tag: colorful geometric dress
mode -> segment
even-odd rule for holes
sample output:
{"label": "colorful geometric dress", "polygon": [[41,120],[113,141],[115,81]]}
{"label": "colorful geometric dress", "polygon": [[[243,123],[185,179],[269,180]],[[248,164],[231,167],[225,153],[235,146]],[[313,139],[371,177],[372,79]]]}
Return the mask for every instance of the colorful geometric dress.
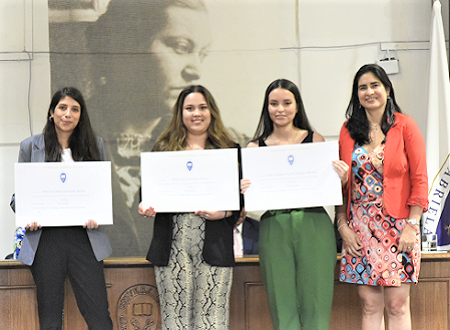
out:
{"label": "colorful geometric dress", "polygon": [[400,235],[407,224],[405,219],[394,219],[387,214],[383,197],[383,176],[385,143],[383,142],[369,154],[363,146],[356,145],[352,158],[352,199],[349,225],[357,234],[364,247],[360,251],[362,257],[355,258],[347,254],[344,247],[342,253],[340,276],[340,282],[353,283],[380,286],[398,286],[402,283],[407,282],[417,283],[420,267],[420,237],[417,233],[414,249],[410,252],[404,252],[398,253],[398,246]]}

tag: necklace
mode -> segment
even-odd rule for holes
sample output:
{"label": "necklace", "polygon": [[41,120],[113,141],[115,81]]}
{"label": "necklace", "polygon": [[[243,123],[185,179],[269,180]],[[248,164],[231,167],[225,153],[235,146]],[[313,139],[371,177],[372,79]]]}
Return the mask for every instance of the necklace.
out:
{"label": "necklace", "polygon": [[192,146],[188,143],[186,141],[187,147],[191,150],[202,150],[205,148],[202,146]]}
{"label": "necklace", "polygon": [[371,130],[369,133],[369,149],[371,149],[370,153],[371,152],[381,143],[384,138],[384,135],[382,131],[381,130],[379,134],[377,131],[380,126],[379,124],[371,124],[370,122]]}

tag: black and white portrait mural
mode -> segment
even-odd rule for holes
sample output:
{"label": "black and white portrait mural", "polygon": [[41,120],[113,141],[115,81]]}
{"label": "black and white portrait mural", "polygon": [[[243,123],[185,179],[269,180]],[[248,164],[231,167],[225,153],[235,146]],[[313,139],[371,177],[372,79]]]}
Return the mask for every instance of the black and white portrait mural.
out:
{"label": "black and white portrait mural", "polygon": [[[413,115],[419,125],[426,122],[426,85],[411,82],[427,80],[427,67],[415,63],[427,63],[427,55],[420,40],[428,39],[430,2],[401,0],[334,1],[292,0],[44,0],[48,7],[51,91],[70,84],[80,89],[85,97],[94,129],[105,141],[108,159],[112,161],[114,222],[108,229],[115,256],[142,256],[146,254],[152,235],[152,220],[138,216],[137,207],[140,200],[140,153],[151,150],[155,141],[170,120],[170,110],[180,90],[190,84],[202,84],[210,90],[218,104],[225,125],[236,141],[244,147],[254,134],[261,111],[264,92],[269,83],[278,78],[289,79],[299,86],[308,117],[314,129],[328,139],[336,139],[343,122],[350,95],[353,75],[362,64],[375,62],[387,57],[381,46],[394,42],[404,49],[393,53],[400,61],[400,73],[391,77],[406,113]],[[367,24],[366,12],[372,12],[371,30],[358,28]]]}
{"label": "black and white portrait mural", "polygon": [[181,90],[189,84],[202,84],[210,90],[216,99],[227,127],[238,142],[245,145],[254,133],[262,105],[264,90],[272,80],[282,77],[299,82],[298,55],[294,48],[298,44],[296,0],[260,1],[256,0],[225,1],[209,0],[49,0],[49,22],[51,81],[53,91],[63,86],[72,85],[80,89],[87,100],[87,105],[94,129],[105,141],[108,159],[112,161],[114,225],[107,228],[115,256],[141,256],[146,254],[152,235],[152,220],[139,216],[137,209],[140,198],[140,153],[151,150],[155,141],[170,119],[171,108]]}

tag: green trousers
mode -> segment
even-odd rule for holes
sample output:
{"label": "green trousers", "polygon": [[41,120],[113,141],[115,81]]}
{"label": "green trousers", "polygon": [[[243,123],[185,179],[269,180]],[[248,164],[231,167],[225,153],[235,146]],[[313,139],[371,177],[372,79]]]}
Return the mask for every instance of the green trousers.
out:
{"label": "green trousers", "polygon": [[333,225],[328,215],[322,207],[301,209],[270,211],[266,212],[261,221],[260,232],[260,261],[264,283],[268,296],[269,306],[273,324],[275,330],[328,330],[330,319],[333,294],[334,276],[334,271],[336,263],[336,246]]}

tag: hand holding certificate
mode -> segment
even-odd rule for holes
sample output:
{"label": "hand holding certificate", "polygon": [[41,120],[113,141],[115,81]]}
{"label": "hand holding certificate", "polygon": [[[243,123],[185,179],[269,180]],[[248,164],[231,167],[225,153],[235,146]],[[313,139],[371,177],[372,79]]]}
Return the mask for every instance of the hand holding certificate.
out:
{"label": "hand holding certificate", "polygon": [[156,212],[194,212],[202,209],[211,210],[239,210],[239,183],[237,153],[237,148],[217,149],[194,151],[149,152],[141,154],[142,204],[144,210],[152,206]]}
{"label": "hand holding certificate", "polygon": [[282,209],[342,204],[341,182],[339,176],[333,168],[332,161],[338,159],[338,142],[328,142],[313,143],[257,148],[247,148],[242,150],[243,178],[251,180],[251,185],[244,194],[246,211],[252,211],[272,209]]}
{"label": "hand holding certificate", "polygon": [[86,224],[90,228],[89,220],[93,220],[98,224],[113,224],[112,207],[111,162],[95,162],[67,162],[19,163],[15,164],[16,222],[17,227],[35,222],[43,226],[69,226]]}

